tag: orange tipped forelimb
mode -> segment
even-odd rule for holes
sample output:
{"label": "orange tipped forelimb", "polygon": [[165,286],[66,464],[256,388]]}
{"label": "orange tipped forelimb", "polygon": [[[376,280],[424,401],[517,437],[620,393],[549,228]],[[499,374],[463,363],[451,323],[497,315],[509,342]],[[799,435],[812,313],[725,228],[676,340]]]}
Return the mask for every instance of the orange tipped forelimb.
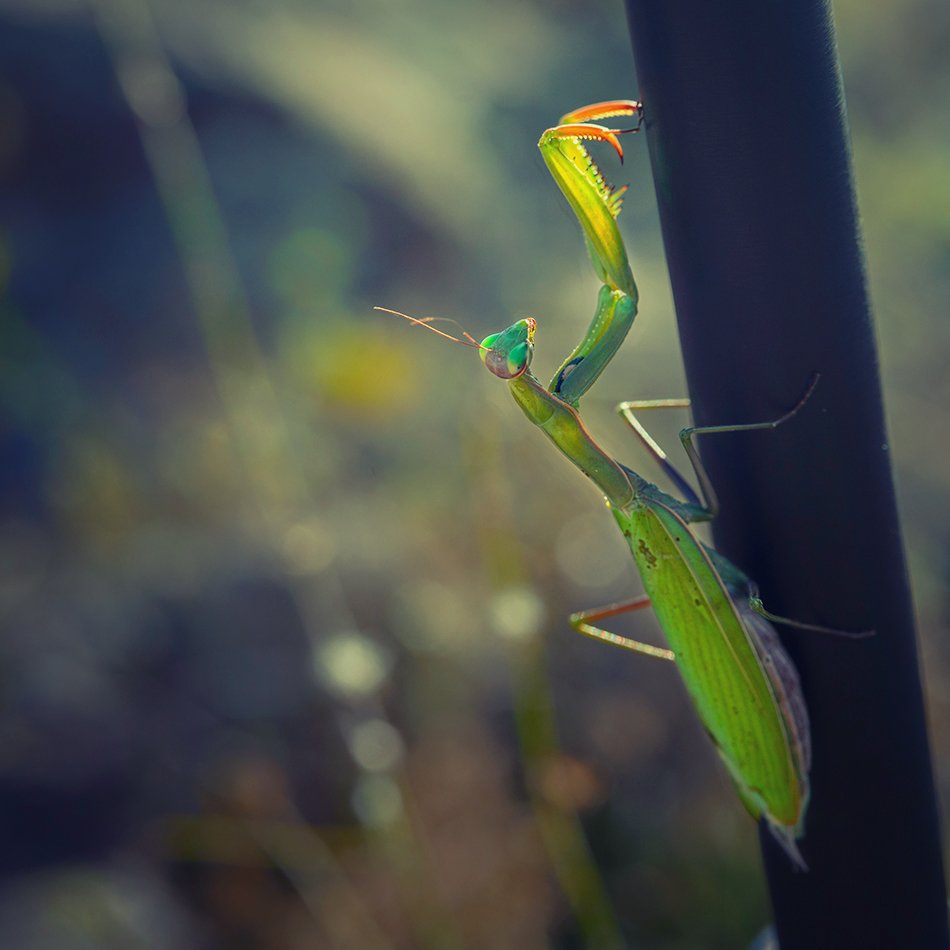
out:
{"label": "orange tipped forelimb", "polygon": [[[615,219],[620,212],[623,189],[615,189],[607,183],[599,167],[587,149],[587,141],[603,141],[610,145],[623,161],[623,150],[619,138],[624,130],[575,121],[550,128],[542,133],[538,145],[549,171],[570,204],[584,232],[593,265],[599,277],[613,291],[619,291],[631,298],[635,306],[637,291]],[[597,115],[609,107],[608,111],[617,111],[618,103],[602,103],[570,114],[582,116]],[[634,104],[625,104],[620,111],[624,113],[635,111]]]}
{"label": "orange tipped forelimb", "polygon": [[569,139],[573,138],[591,141],[602,141],[608,143],[617,153],[623,163],[623,149],[618,136],[632,130],[609,129],[603,126],[579,122],[573,123],[561,124],[546,131],[543,135],[544,137]]}
{"label": "orange tipped forelimb", "polygon": [[636,116],[638,120],[638,129],[643,113],[643,108],[640,102],[632,100],[610,100],[591,104],[572,111],[564,115],[560,120],[559,125],[572,124],[580,122],[595,122],[618,116]]}

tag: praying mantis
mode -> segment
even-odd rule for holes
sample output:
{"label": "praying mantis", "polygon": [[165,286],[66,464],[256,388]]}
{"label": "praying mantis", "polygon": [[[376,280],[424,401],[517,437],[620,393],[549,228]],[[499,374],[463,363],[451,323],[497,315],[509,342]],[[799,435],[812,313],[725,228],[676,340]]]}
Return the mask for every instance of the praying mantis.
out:
{"label": "praying mantis", "polygon": [[[690,524],[712,520],[719,507],[693,439],[706,434],[774,429],[796,415],[811,395],[817,376],[794,407],[771,421],[683,429],[680,436],[700,488],[697,494],[639,422],[635,412],[648,408],[688,406],[685,400],[625,402],[617,410],[683,496],[683,500],[670,495],[609,455],[594,441],[579,415],[579,401],[608,365],[625,338],[637,312],[638,294],[617,222],[624,189],[611,188],[584,143],[604,141],[624,158],[619,135],[639,130],[643,107],[632,100],[611,100],[572,111],[541,135],[539,145],[544,161],[580,223],[593,267],[602,283],[595,314],[583,339],[563,362],[546,388],[530,371],[537,321],[527,317],[478,343],[466,333],[461,340],[433,327],[432,322],[381,308],[458,342],[477,348],[488,371],[507,382],[512,395],[530,421],[601,491],[641,573],[645,594],[630,601],[572,615],[569,623],[582,634],[652,657],[675,662],[699,716],[751,816],[764,821],[796,867],[808,869],[798,847],[809,797],[810,737],[808,716],[797,673],[770,621],[811,629],[826,629],[775,616],[764,609],[755,585],[742,571],[691,533]],[[619,613],[652,605],[669,650],[617,635],[595,625]],[[637,128],[615,129],[597,123],[614,117],[635,117]]]}

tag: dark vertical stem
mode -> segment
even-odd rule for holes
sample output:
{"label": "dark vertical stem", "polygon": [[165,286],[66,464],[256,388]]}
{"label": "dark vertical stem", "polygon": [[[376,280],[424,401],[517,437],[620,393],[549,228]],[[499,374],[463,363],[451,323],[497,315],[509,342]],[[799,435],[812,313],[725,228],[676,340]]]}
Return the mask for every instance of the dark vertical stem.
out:
{"label": "dark vertical stem", "polygon": [[691,396],[697,424],[748,422],[777,417],[798,400],[814,371],[822,375],[816,391],[799,415],[775,432],[707,436],[701,448],[723,506],[715,527],[717,546],[760,582],[766,604],[774,612],[843,629],[874,629],[874,638],[856,641],[786,629],[780,631],[801,673],[812,720],[814,751],[811,799],[802,851],[812,870],[799,874],[766,835],[762,842],[776,925],[783,950],[855,947],[945,948],[949,944],[941,850],[910,598],[895,503],[853,191],[841,86],[829,10],[824,0],[731,0],[627,0],[641,97]]}

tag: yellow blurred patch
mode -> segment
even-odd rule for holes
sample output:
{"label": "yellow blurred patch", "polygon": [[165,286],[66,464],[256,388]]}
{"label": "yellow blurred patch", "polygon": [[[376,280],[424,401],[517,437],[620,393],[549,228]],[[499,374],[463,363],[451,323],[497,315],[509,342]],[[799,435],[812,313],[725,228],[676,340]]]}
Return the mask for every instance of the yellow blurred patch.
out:
{"label": "yellow blurred patch", "polygon": [[285,336],[283,349],[286,367],[295,383],[312,398],[317,398],[329,411],[344,414],[357,424],[382,425],[405,414],[421,401],[424,388],[413,352],[413,343],[408,334],[398,334],[384,326],[374,326],[375,314],[370,313],[365,318],[351,317],[348,323],[336,323],[316,318],[305,330],[297,326]]}

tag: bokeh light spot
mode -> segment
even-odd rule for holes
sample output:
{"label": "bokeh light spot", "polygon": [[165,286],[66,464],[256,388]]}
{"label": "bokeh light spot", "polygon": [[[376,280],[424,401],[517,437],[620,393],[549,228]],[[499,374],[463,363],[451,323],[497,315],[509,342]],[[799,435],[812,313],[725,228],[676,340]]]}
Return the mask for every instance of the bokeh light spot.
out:
{"label": "bokeh light spot", "polygon": [[534,590],[521,585],[510,587],[495,594],[490,601],[488,608],[489,621],[495,632],[506,639],[517,641],[525,640],[537,635],[544,620],[545,614],[543,603]]}
{"label": "bokeh light spot", "polygon": [[366,826],[373,828],[381,828],[391,825],[401,817],[403,810],[402,796],[396,783],[388,776],[377,774],[366,774],[359,779],[352,794],[351,801],[354,811],[361,822]]}
{"label": "bokeh light spot", "polygon": [[390,724],[384,720],[376,718],[358,724],[351,731],[348,737],[348,743],[351,754],[359,766],[368,772],[385,772],[396,766],[404,754],[404,744],[400,733]]}
{"label": "bokeh light spot", "polygon": [[456,652],[468,648],[477,638],[482,628],[475,613],[456,589],[436,581],[425,580],[407,586],[402,596],[399,621],[398,636],[410,650],[446,654]]}
{"label": "bokeh light spot", "polygon": [[389,658],[382,648],[369,638],[357,632],[344,632],[336,635],[318,644],[315,649],[314,661],[317,673],[330,690],[345,698],[358,699],[369,696],[379,688],[388,674],[391,663]]}
{"label": "bokeh light spot", "polygon": [[333,562],[337,553],[336,539],[327,525],[315,518],[292,525],[285,533],[283,547],[285,557],[290,571],[298,575],[317,574],[329,567]]}

